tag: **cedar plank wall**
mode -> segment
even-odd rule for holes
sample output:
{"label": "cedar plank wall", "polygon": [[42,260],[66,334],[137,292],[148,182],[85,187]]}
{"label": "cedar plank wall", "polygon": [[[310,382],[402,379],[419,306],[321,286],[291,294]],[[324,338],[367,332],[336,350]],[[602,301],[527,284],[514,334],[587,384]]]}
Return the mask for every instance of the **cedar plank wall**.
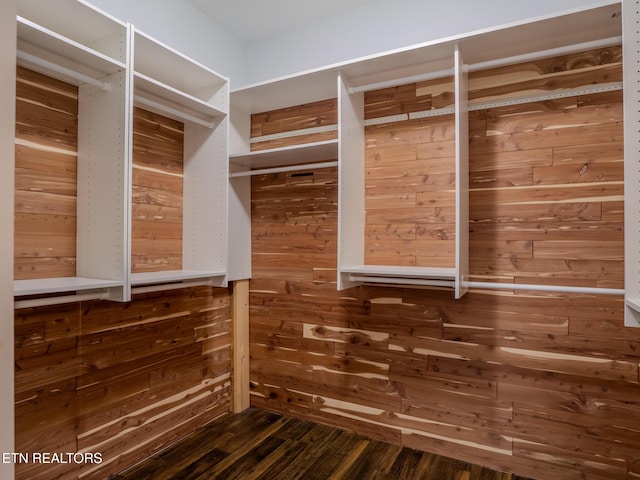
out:
{"label": "cedar plank wall", "polygon": [[18,66],[16,87],[15,206],[14,278],[21,279],[74,276],[76,268],[76,196],[77,135],[78,92],[76,87],[44,76]]}
{"label": "cedar plank wall", "polygon": [[[251,405],[351,429],[381,439],[540,479],[640,479],[640,388],[638,381],[640,330],[623,327],[623,306],[621,297],[475,290],[456,302],[450,291],[365,286],[336,293],[337,170],[333,169],[252,177],[253,274],[250,301]],[[470,116],[470,264],[472,279],[506,282],[561,284],[623,288],[623,210],[622,91],[618,91],[472,112]],[[376,194],[410,196],[413,185],[454,184],[449,172],[423,172],[420,151],[450,151],[450,130],[443,118],[422,121],[427,130],[415,130],[416,121],[367,128],[367,254],[384,251],[377,243],[390,240],[391,261],[418,259],[422,224],[402,218],[393,226],[378,222]],[[611,48],[472,74],[471,101],[580,85],[618,81],[621,77],[621,48]],[[447,97],[433,94],[432,84],[419,84],[367,94],[367,116],[379,108],[391,114],[406,108],[425,109]],[[270,117],[292,130],[314,123],[314,118],[304,118],[305,107],[255,115],[255,132],[272,126]],[[395,190],[376,190],[368,177],[389,155],[400,162],[400,168],[386,177]],[[394,235],[372,237],[372,225],[381,225]],[[327,119],[335,113],[313,113]],[[288,123],[280,117],[285,113],[294,120]]]}
{"label": "cedar plank wall", "polygon": [[[226,289],[195,287],[171,291],[135,295],[130,303],[91,301],[56,306],[20,309],[15,312],[15,345],[16,451],[61,453],[83,451],[102,453],[103,463],[94,465],[17,463],[16,479],[103,478],[120,471],[228,411],[230,406],[231,296]],[[16,231],[25,235],[47,225],[55,238],[62,237],[70,252],[75,252],[75,221],[75,171],[77,91],[72,87],[19,68],[17,114],[16,155],[20,160],[16,173],[19,186],[16,205],[24,205],[24,211],[16,210]],[[160,198],[165,194],[160,190],[145,196],[141,192],[149,187],[175,185],[181,159],[172,145],[180,143],[176,122],[136,110],[136,166],[134,173],[136,200]],[[76,272],[72,256],[26,262],[17,249],[17,274],[29,270],[33,276],[53,276],[51,265],[74,265],[65,272],[68,277]],[[151,222],[134,221],[134,232],[141,238],[159,238],[164,230],[161,222]],[[171,148],[177,159],[171,163],[166,155],[154,155],[156,163],[147,176],[139,175],[152,160],[144,152]],[[156,201],[156,206],[135,205],[134,213],[145,208],[165,212],[168,207]],[[38,212],[34,221],[24,222],[41,203],[51,211]],[[152,135],[168,141],[157,143],[147,141]],[[62,156],[50,146],[70,152]],[[141,252],[140,243],[134,240],[134,251]],[[19,237],[17,243],[29,244],[25,237]],[[57,210],[59,206],[69,207],[63,213]],[[154,126],[148,122],[152,118],[159,123]],[[134,254],[134,259],[150,257]],[[177,187],[164,189],[175,192]]]}
{"label": "cedar plank wall", "polygon": [[132,190],[132,273],[182,269],[183,177],[184,125],[180,122],[134,107]]}

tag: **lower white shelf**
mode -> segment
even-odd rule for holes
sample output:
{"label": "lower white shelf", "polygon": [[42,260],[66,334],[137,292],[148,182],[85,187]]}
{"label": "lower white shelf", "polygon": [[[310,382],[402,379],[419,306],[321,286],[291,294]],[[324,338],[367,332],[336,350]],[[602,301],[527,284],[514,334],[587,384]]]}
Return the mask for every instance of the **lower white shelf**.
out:
{"label": "lower white shelf", "polygon": [[343,267],[339,270],[344,273],[348,273],[350,280],[358,282],[409,285],[436,286],[455,288],[455,280],[456,272],[455,268],[431,267],[391,266],[369,265],[359,265],[357,266]]}
{"label": "lower white shelf", "polygon": [[181,282],[183,281],[208,279],[214,277],[225,277],[226,273],[218,271],[181,270],[170,270],[166,271],[134,273],[131,276],[131,286],[149,285],[163,283]]}
{"label": "lower white shelf", "polygon": [[41,294],[72,292],[118,287],[122,286],[122,282],[109,280],[81,277],[58,277],[54,278],[17,280],[14,280],[14,296],[43,295]]}

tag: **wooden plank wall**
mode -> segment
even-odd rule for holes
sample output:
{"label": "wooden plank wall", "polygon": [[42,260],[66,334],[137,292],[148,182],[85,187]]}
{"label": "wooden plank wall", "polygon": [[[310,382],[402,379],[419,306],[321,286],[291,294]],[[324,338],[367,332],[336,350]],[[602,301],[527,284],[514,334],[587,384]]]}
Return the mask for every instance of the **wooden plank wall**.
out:
{"label": "wooden plank wall", "polygon": [[15,192],[15,210],[14,279],[21,279],[75,276],[76,266],[76,195],[78,88],[18,66],[16,87]]}
{"label": "wooden plank wall", "polygon": [[[198,287],[136,295],[130,303],[94,301],[16,310],[15,315],[15,452],[61,454],[80,452],[100,453],[102,463],[16,463],[16,479],[87,478],[103,479],[122,470],[230,410],[231,360],[231,293],[226,289]],[[77,111],[77,88],[19,68],[16,137],[16,278],[75,275],[75,246]],[[174,268],[181,263],[180,256],[167,253],[168,249],[180,252],[182,172],[182,126],[175,122],[138,109],[135,113],[133,189],[134,193],[133,252],[136,270]]]}
{"label": "wooden plank wall", "polygon": [[[373,265],[392,265],[430,267],[455,267],[455,128],[453,114],[368,126],[365,129],[365,207],[366,211],[365,244],[365,263]],[[383,89],[365,93],[365,120],[391,115],[453,107],[453,78],[438,80]]]}
{"label": "wooden plank wall", "polygon": [[[364,286],[336,293],[337,169],[324,170],[257,176],[252,179],[253,278],[250,283],[251,405],[351,429],[381,439],[540,479],[640,479],[640,389],[638,373],[640,358],[640,331],[624,327],[622,297],[474,290],[456,302],[448,291]],[[622,95],[621,91],[474,112],[471,116],[471,165],[470,258],[472,279],[535,283],[551,283],[621,288],[623,284],[623,222]],[[620,48],[612,48],[474,74],[471,79],[473,101],[519,92],[615,81],[620,78]],[[403,125],[394,124],[399,136]],[[428,180],[428,172],[416,179]]]}
{"label": "wooden plank wall", "polygon": [[16,479],[86,478],[102,479],[123,470],[199,427],[228,412],[230,407],[231,303],[227,289],[196,287],[187,289],[138,295],[129,303],[95,301],[17,310],[15,314],[15,341],[16,451],[30,454],[40,452],[59,453],[88,452],[101,454],[102,463],[75,464],[17,463]]}
{"label": "wooden plank wall", "polygon": [[184,125],[180,122],[134,107],[133,128],[132,212],[132,273],[182,269],[183,207],[184,137]]}

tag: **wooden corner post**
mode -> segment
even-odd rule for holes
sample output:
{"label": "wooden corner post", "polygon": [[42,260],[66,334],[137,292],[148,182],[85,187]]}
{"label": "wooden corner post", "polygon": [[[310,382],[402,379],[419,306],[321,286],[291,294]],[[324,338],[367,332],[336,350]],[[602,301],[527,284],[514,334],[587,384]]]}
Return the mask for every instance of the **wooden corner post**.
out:
{"label": "wooden corner post", "polygon": [[232,319],[233,323],[232,332],[232,384],[231,411],[235,413],[240,412],[250,407],[249,386],[249,279],[234,281],[233,288],[233,306]]}

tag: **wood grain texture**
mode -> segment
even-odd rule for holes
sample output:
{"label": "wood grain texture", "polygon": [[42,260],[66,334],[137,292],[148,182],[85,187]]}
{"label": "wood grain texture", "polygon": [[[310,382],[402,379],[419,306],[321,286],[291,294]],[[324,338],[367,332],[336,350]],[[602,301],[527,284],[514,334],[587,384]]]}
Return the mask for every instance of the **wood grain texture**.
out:
{"label": "wood grain texture", "polygon": [[182,258],[183,176],[184,124],[173,120],[135,107],[133,120],[132,219],[132,273],[182,269]]}
{"label": "wood grain texture", "polygon": [[461,462],[448,457],[435,455],[374,440],[353,432],[256,409],[250,409],[242,413],[225,416],[198,430],[183,440],[140,464],[112,478],[116,480],[158,480],[196,478],[253,479],[301,479],[338,480],[342,479],[433,480],[449,479],[526,480],[525,478]]}
{"label": "wood grain texture", "polygon": [[229,411],[231,375],[231,296],[226,289],[196,287],[173,291],[138,295],[128,304],[95,301],[15,310],[15,338],[16,452],[86,452],[102,453],[102,464],[62,464],[24,463],[16,465],[16,478],[42,479],[59,478],[105,478],[126,468]]}
{"label": "wood grain texture", "polygon": [[14,279],[25,279],[75,276],[76,267],[77,143],[78,88],[24,68],[17,67],[15,160]]}
{"label": "wood grain texture", "polygon": [[[328,168],[297,178],[287,174],[257,176],[252,179],[253,272],[250,300],[252,406],[353,430],[372,438],[538,479],[633,479],[637,471],[638,370],[640,338],[635,330],[623,327],[623,299],[619,297],[474,290],[457,302],[445,291],[364,286],[335,293],[337,172]],[[472,112],[470,126],[470,269],[473,279],[511,283],[571,285],[623,288],[623,180],[621,91]],[[448,117],[367,127],[367,249],[381,261],[393,255],[395,263],[416,264],[419,241],[425,242],[424,252],[439,251],[433,242],[451,240],[454,217],[450,193],[456,177],[448,166],[454,133]],[[472,95],[479,99],[550,87],[557,79],[561,88],[583,85],[593,75],[594,81],[619,77],[619,62],[602,55],[580,54],[471,75]],[[405,87],[372,93],[372,113],[400,111],[414,89]],[[434,259],[447,258],[444,251]]]}
{"label": "wood grain texture", "polygon": [[[337,97],[312,103],[289,107],[273,111],[253,114],[251,118],[251,138],[277,134],[310,128],[337,125],[338,112]],[[293,142],[300,144],[337,139],[337,129],[334,131],[314,133],[293,137]],[[251,144],[251,150],[261,150],[281,147],[291,144],[292,138],[283,138],[256,142]]]}

